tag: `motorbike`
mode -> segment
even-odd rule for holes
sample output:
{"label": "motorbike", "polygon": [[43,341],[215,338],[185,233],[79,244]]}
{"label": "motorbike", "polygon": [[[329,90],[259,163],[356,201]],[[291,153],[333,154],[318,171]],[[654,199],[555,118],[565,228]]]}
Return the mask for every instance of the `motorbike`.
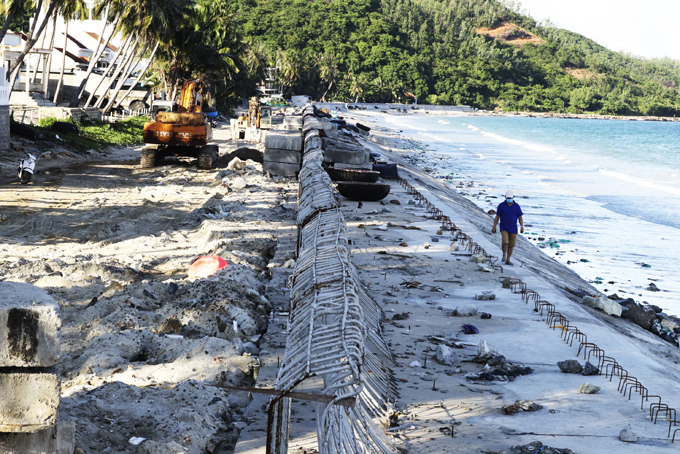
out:
{"label": "motorbike", "polygon": [[27,152],[27,156],[20,161],[18,172],[18,178],[21,184],[25,184],[29,183],[33,174],[37,158],[35,156]]}

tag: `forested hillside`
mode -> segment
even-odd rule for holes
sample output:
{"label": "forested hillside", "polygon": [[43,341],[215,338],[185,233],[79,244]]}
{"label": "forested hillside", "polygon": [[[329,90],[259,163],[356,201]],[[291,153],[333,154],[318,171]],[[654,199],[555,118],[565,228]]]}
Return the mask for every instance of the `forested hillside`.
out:
{"label": "forested hillside", "polygon": [[[536,21],[520,12],[520,6],[495,0],[235,0],[238,28],[251,42],[250,71],[260,71],[266,66],[277,66],[284,94],[308,94],[317,99],[352,101],[409,101],[404,92],[414,93],[421,103],[444,104],[466,104],[477,108],[534,111],[598,112],[603,114],[672,116],[680,113],[680,62],[672,60],[647,60],[610,51],[582,36]],[[510,35],[534,34],[540,44],[517,45],[485,36],[478,31],[481,27],[494,28],[502,24],[511,25]]]}

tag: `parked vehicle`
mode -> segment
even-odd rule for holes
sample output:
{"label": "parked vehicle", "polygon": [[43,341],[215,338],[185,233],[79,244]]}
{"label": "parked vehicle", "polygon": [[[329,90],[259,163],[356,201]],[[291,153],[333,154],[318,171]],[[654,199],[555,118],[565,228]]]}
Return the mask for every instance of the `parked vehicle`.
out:
{"label": "parked vehicle", "polygon": [[18,178],[21,184],[25,184],[29,183],[33,174],[37,158],[35,156],[27,152],[27,156],[20,161],[18,172]]}

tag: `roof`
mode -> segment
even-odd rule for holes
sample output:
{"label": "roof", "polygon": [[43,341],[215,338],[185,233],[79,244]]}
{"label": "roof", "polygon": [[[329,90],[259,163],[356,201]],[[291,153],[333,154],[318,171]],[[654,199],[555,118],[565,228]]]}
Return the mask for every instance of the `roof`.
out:
{"label": "roof", "polygon": [[[85,34],[86,34],[96,40],[99,39],[100,44],[104,44],[104,40],[100,38],[99,37],[96,33],[86,31]],[[114,52],[118,52],[118,48],[114,46],[109,42],[109,44],[106,46]]]}

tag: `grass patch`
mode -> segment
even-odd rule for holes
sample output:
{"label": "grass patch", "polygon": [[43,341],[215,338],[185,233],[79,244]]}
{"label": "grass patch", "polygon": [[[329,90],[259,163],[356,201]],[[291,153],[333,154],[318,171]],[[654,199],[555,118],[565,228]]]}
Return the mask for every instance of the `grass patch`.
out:
{"label": "grass patch", "polygon": [[93,149],[100,150],[112,146],[125,146],[142,143],[144,123],[150,121],[148,117],[140,116],[112,123],[87,121],[80,123],[69,121],[79,127],[80,135],[57,133],[49,129],[57,118],[50,117],[41,119],[39,125],[35,128],[40,131],[44,138],[56,143],[70,145],[77,149],[86,150]]}

